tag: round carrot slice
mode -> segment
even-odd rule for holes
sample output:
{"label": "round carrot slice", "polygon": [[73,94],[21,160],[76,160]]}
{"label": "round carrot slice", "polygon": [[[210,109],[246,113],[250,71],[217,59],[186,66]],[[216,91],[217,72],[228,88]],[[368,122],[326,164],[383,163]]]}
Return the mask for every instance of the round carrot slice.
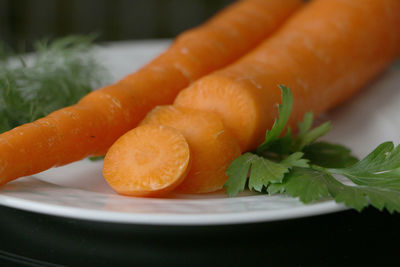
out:
{"label": "round carrot slice", "polygon": [[108,151],[104,160],[103,169],[103,175],[110,186],[119,194],[134,196],[159,196],[172,190],[182,182],[188,172],[190,163],[190,153],[189,146],[182,134],[175,129],[166,126],[158,125],[145,125],[136,128],[126,133],[115,142]]}
{"label": "round carrot slice", "polygon": [[214,113],[169,105],[167,106],[158,106],[150,112],[142,122],[142,125],[153,124],[164,125],[175,128],[182,133],[189,145],[191,152],[191,168],[183,182],[173,192],[186,193],[207,193],[221,190],[228,177],[225,172],[230,163],[240,155],[240,148],[238,143],[232,134],[227,130],[218,116]]}

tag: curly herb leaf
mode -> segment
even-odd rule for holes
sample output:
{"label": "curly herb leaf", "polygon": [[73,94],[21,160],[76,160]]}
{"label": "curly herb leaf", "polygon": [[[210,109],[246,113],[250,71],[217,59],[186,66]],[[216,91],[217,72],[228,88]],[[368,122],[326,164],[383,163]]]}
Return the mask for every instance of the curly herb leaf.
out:
{"label": "curly herb leaf", "polygon": [[327,168],[343,168],[348,167],[358,162],[357,158],[351,155],[351,150],[341,145],[320,141],[311,144],[304,147],[302,151],[304,152],[304,158],[308,159],[312,164]]}
{"label": "curly herb leaf", "polygon": [[[282,137],[280,136],[287,123],[292,106],[292,97],[289,89],[282,85],[282,103],[279,107],[279,116],[271,130],[266,132],[266,139],[257,150],[257,154],[248,152],[236,159],[229,167],[227,172],[228,178],[225,186],[230,197],[245,189],[247,183],[249,189],[270,194],[283,193],[293,197],[298,197],[304,204],[329,198],[360,211],[369,205],[381,210],[386,209],[390,212],[400,212],[400,146],[395,147],[392,142],[386,142],[380,145],[363,159],[359,161],[351,155],[351,150],[341,145],[324,142],[314,142],[326,133],[332,128],[329,122],[312,129],[313,117],[311,112],[305,114],[303,121],[298,124],[299,130],[297,136],[293,136],[290,130]],[[355,185],[346,185],[335,178],[333,174],[348,177]]]}
{"label": "curly herb leaf", "polygon": [[292,94],[289,88],[280,84],[279,86],[282,92],[282,104],[279,104],[278,109],[278,117],[275,121],[271,130],[267,130],[265,137],[265,140],[257,149],[258,154],[262,154],[270,146],[276,141],[278,140],[287,123],[289,119],[292,108],[293,98]]}
{"label": "curly herb leaf", "polygon": [[252,160],[256,155],[249,153],[245,153],[237,158],[231,163],[226,172],[229,178],[224,185],[226,192],[230,197],[235,196],[240,192],[242,192],[245,188],[248,176],[251,166]]}
{"label": "curly herb leaf", "polygon": [[346,168],[334,168],[328,169],[329,172],[342,175],[348,178],[357,185],[362,185],[387,188],[393,190],[400,191],[400,146],[395,147],[392,142],[385,142],[380,145],[363,159],[351,166]]}
{"label": "curly herb leaf", "polygon": [[370,205],[380,210],[386,209],[391,213],[395,211],[400,212],[400,192],[385,188],[381,188],[366,186],[351,186],[345,185],[334,178],[330,173],[323,169],[303,168],[294,168],[285,178],[283,182],[270,189],[270,193],[279,192],[285,192],[288,196],[297,197],[304,203],[309,203],[315,201],[326,199],[328,197],[332,197],[337,203],[342,203],[359,211]]}

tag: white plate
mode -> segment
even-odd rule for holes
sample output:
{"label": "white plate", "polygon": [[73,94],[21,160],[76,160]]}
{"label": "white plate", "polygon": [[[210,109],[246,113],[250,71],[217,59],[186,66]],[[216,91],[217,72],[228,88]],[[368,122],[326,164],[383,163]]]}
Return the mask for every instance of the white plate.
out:
{"label": "white plate", "polygon": [[[101,174],[101,162],[92,162],[85,160],[65,166],[52,169],[34,176],[17,180],[0,189],[0,204],[35,212],[66,217],[98,221],[137,224],[174,225],[202,225],[233,224],[255,222],[262,222],[303,217],[340,211],[346,209],[343,205],[338,205],[333,200],[305,205],[296,199],[283,196],[269,196],[244,193],[235,198],[227,198],[221,193],[201,195],[177,195],[162,199],[153,199],[126,197],[117,195],[108,187]],[[334,128],[325,139],[345,144],[352,148],[356,156],[363,156],[381,142],[389,140],[399,142],[400,113],[398,109],[400,102],[400,68],[392,67],[359,95],[344,106],[327,115],[333,122]],[[98,49],[98,58],[109,67],[115,80],[135,70],[160,52],[168,45],[169,41],[143,41],[141,42],[127,42],[114,44]]]}

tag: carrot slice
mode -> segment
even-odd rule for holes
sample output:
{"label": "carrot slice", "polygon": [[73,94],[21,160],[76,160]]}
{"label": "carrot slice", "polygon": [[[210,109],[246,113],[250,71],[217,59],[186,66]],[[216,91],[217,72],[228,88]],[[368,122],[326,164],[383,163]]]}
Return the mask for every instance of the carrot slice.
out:
{"label": "carrot slice", "polygon": [[157,196],[163,194],[172,190],[181,183],[189,170],[190,158],[190,153],[189,146],[182,134],[178,131],[170,127],[159,125],[146,125],[135,128],[118,139],[108,151],[104,160],[103,169],[103,175],[110,186],[119,194],[134,196]]}
{"label": "carrot slice", "polygon": [[381,72],[400,55],[400,0],[355,0],[349,1],[327,0],[314,0],[288,20],[286,24],[276,33],[251,52],[233,64],[198,80],[179,94],[173,105],[214,112],[220,116],[226,126],[237,137],[243,151],[254,149],[262,140],[267,129],[271,127],[277,114],[277,104],[280,100],[280,91],[277,85],[282,84],[291,88],[294,98],[294,104],[290,123],[292,127],[302,118],[304,113],[311,110],[317,115],[336,106],[353,95]]}
{"label": "carrot slice", "polygon": [[241,151],[246,151],[250,144],[256,137],[257,127],[265,124],[265,119],[271,116],[262,116],[262,103],[255,93],[250,88],[246,88],[228,78],[216,74],[204,77],[194,84],[180,93],[174,102],[174,106],[181,107],[188,107],[200,110],[212,112],[219,116],[225,126],[235,137],[240,145]]}
{"label": "carrot slice", "polygon": [[[202,25],[181,34],[165,52],[135,73],[131,74],[114,84],[88,94],[76,105],[71,108],[54,112],[39,122],[27,124],[0,135],[0,185],[22,176],[34,174],[52,167],[66,164],[91,155],[103,155],[112,144],[122,135],[137,125],[154,106],[172,103],[177,94],[190,83],[208,73],[232,63],[258,44],[275,30],[295,11],[302,5],[302,0],[247,0],[236,2]],[[31,151],[29,157],[24,151]]]}
{"label": "carrot slice", "polygon": [[227,178],[225,170],[234,159],[240,155],[240,148],[236,140],[230,132],[226,130],[220,119],[213,113],[184,108],[177,107],[171,106],[161,106],[157,107],[150,112],[142,122],[142,124],[160,124],[175,128],[181,132],[188,142],[191,152],[191,168],[188,174],[182,183],[177,187],[175,191],[181,193],[204,193],[216,191],[221,189]]}

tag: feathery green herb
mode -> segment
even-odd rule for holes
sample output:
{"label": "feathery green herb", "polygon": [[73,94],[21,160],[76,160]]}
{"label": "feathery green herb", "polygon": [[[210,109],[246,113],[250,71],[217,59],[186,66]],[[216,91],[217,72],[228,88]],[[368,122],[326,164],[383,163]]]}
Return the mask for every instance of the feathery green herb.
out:
{"label": "feathery green herb", "polygon": [[0,44],[0,132],[4,132],[22,124],[33,121],[63,107],[74,104],[82,97],[92,90],[106,83],[109,75],[106,69],[96,60],[92,50],[93,36],[70,36],[49,42],[41,41],[35,43],[35,52],[30,55],[15,55],[4,44]]}
{"label": "feathery green herb", "polygon": [[[380,145],[362,160],[358,161],[351,153],[350,149],[341,145],[315,141],[331,129],[331,125],[328,121],[313,129],[313,116],[311,112],[305,114],[303,122],[298,123],[298,134],[294,135],[286,125],[292,109],[293,100],[290,90],[284,86],[280,86],[282,93],[282,102],[278,111],[279,116],[271,130],[267,131],[265,140],[254,153],[248,152],[240,156],[231,163],[227,170],[228,179],[224,186],[229,196],[235,196],[247,187],[251,190],[271,194],[283,193],[293,197],[298,197],[304,204],[331,198],[340,203],[360,211],[367,206],[371,205],[380,210],[386,209],[390,212],[400,212],[400,146],[395,147],[392,142],[386,142]],[[334,175],[338,175],[348,178],[355,185],[347,185],[336,179]],[[286,133],[282,134],[286,127]]]}

